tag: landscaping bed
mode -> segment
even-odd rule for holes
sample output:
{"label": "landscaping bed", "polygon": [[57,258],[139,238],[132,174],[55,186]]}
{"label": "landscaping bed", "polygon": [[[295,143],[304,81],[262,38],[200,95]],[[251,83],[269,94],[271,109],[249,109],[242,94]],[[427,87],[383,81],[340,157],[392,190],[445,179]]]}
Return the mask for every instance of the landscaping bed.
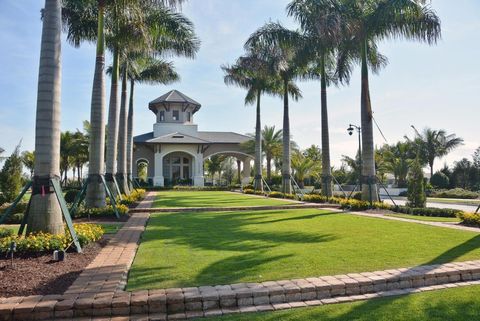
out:
{"label": "landscaping bed", "polygon": [[84,247],[82,254],[74,252],[68,252],[64,261],[60,262],[56,262],[52,260],[52,254],[14,256],[14,268],[10,268],[10,260],[5,258],[2,254],[0,261],[0,297],[6,297],[36,295],[61,294],[71,285],[78,276],[90,263],[107,243],[107,239],[103,239],[95,243],[92,243]]}

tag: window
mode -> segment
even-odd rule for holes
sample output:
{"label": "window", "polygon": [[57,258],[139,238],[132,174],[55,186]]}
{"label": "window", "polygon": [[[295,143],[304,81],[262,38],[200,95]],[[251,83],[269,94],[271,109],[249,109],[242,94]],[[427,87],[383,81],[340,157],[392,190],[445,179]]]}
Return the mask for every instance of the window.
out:
{"label": "window", "polygon": [[188,112],[187,114],[187,118],[188,122],[191,122],[191,112]]}
{"label": "window", "polygon": [[160,111],[160,120],[161,122],[165,121],[165,111]]}
{"label": "window", "polygon": [[177,110],[173,110],[173,120],[175,121],[179,121],[179,111]]}

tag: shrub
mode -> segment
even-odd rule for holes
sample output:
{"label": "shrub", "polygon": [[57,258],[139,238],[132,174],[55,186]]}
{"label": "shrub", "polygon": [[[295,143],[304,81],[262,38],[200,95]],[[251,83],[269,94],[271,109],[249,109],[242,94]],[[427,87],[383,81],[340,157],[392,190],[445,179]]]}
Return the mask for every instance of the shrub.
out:
{"label": "shrub", "polygon": [[245,194],[256,195],[265,195],[265,193],[260,191],[256,191],[252,189],[243,189],[243,193]]}
{"label": "shrub", "polygon": [[[23,254],[34,254],[57,250],[66,250],[72,245],[72,239],[66,227],[65,229],[65,234],[61,235],[54,235],[47,233],[43,233],[31,234],[27,236],[21,236],[13,235],[1,238],[0,239],[0,253],[6,253],[9,249],[11,242],[13,241],[17,243],[17,252]],[[79,242],[82,247],[88,244],[99,240],[103,236],[104,232],[101,226],[93,224],[74,224],[74,228],[76,232]]]}
{"label": "shrub", "polygon": [[434,188],[445,189],[449,187],[450,185],[450,180],[448,176],[445,173],[441,172],[437,172],[431,177],[430,182]]}
{"label": "shrub", "polygon": [[407,206],[419,208],[425,208],[426,204],[425,185],[423,172],[420,164],[418,160],[413,162],[413,163],[409,173],[408,182],[408,201]]}
{"label": "shrub", "polygon": [[1,171],[0,172],[0,189],[2,192],[2,199],[6,202],[11,202],[20,194],[23,182],[22,177],[23,163],[20,154],[20,146],[17,146],[11,156],[7,158]]}
{"label": "shrub", "polygon": [[[75,218],[88,217],[110,217],[115,215],[115,211],[112,205],[109,205],[103,208],[90,208],[80,207],[77,211],[74,216]],[[128,214],[128,210],[129,210],[127,206],[122,204],[117,204],[117,208],[118,212],[121,216],[126,215]]]}
{"label": "shrub", "polygon": [[136,189],[138,190],[134,190],[129,194],[131,195],[122,195],[122,199],[119,203],[123,205],[129,206],[134,204],[138,202],[144,198],[146,193],[147,192],[143,189]]}
{"label": "shrub", "polygon": [[305,202],[318,203],[327,203],[327,198],[324,196],[317,194],[306,194],[303,199]]}
{"label": "shrub", "polygon": [[430,208],[415,208],[404,206],[398,206],[396,207],[392,206],[391,209],[392,211],[400,213],[420,216],[443,217],[455,217],[463,211],[452,209]]}
{"label": "shrub", "polygon": [[251,184],[245,184],[247,185],[243,185],[243,189],[250,189],[254,190],[254,186]]}
{"label": "shrub", "polygon": [[479,227],[480,227],[480,214],[472,213],[460,212],[457,216],[461,221],[461,223],[468,226]]}
{"label": "shrub", "polygon": [[445,198],[451,198],[470,199],[475,199],[479,197],[479,193],[470,191],[460,188],[456,188],[454,189],[438,191],[432,194],[432,197]]}
{"label": "shrub", "polygon": [[73,189],[69,189],[65,194],[64,198],[67,203],[73,203],[75,200],[77,196],[77,195],[80,191],[81,190]]}
{"label": "shrub", "polygon": [[296,199],[296,195],[292,194],[285,194],[281,192],[275,191],[268,193],[268,197],[275,198],[295,199]]}
{"label": "shrub", "polygon": [[8,228],[0,228],[0,239],[5,237],[9,237],[14,235],[14,231]]}

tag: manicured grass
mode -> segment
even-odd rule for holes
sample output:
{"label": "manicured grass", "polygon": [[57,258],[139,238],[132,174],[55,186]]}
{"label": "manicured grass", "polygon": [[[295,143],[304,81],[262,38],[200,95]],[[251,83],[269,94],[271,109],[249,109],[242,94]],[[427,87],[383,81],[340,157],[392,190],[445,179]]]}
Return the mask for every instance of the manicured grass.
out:
{"label": "manicured grass", "polygon": [[299,320],[306,321],[404,321],[467,321],[478,320],[478,314],[480,310],[480,286],[475,286],[464,287],[414,294],[403,296],[382,298],[356,302],[321,306],[310,308],[303,308],[276,312],[260,313],[235,314],[221,317],[209,318],[203,320],[208,321],[295,321]]}
{"label": "manicured grass", "polygon": [[476,233],[395,221],[322,211],[314,209],[306,210],[294,210],[242,212],[175,213],[156,214],[151,217],[130,273],[128,290],[139,289],[179,287],[225,284],[248,281],[263,281],[369,271],[480,258],[480,235]]}
{"label": "manicured grass", "polygon": [[290,202],[278,199],[271,199],[231,192],[205,191],[165,191],[158,194],[157,198],[154,202],[153,207],[216,207],[248,206],[276,205],[293,204]]}
{"label": "manicured grass", "polygon": [[397,217],[402,218],[417,220],[422,221],[441,222],[451,222],[455,223],[461,221],[457,218],[445,217],[437,217],[421,216],[417,215],[399,214],[388,214],[387,216]]}

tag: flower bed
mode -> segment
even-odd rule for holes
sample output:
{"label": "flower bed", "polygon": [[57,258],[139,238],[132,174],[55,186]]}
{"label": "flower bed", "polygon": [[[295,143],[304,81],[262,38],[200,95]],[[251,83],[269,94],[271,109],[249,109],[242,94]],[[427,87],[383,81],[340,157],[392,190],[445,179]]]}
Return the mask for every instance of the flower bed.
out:
{"label": "flower bed", "polygon": [[480,214],[476,213],[469,213],[463,212],[459,214],[458,215],[459,220],[460,218],[462,224],[469,226],[476,227],[480,227]]}
{"label": "flower bed", "polygon": [[[83,206],[78,209],[74,216],[74,218],[92,217],[111,217],[115,216],[115,211],[112,205],[107,205],[106,207],[102,208],[87,208],[83,207]],[[124,216],[128,214],[129,208],[125,205],[121,204],[117,204],[116,207],[120,216]]]}
{"label": "flower bed", "polygon": [[[5,253],[9,251],[11,242],[16,242],[16,252],[23,254],[36,254],[56,250],[67,250],[72,245],[72,238],[66,228],[65,234],[61,235],[55,235],[47,233],[43,233],[31,234],[27,236],[19,236],[10,234],[10,235],[0,238],[0,253]],[[90,243],[98,241],[103,236],[104,232],[102,226],[91,224],[74,224],[74,228],[80,243],[82,247]]]}
{"label": "flower bed", "polygon": [[122,199],[119,203],[122,205],[131,206],[136,204],[144,198],[146,193],[145,189],[136,189],[138,190],[134,190],[129,194],[131,195],[124,195],[123,194]]}

